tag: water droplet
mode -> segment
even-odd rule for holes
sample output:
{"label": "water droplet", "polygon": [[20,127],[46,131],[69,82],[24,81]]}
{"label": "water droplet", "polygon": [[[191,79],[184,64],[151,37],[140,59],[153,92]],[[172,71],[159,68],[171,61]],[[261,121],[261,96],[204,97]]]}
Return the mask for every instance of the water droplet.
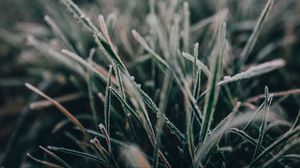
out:
{"label": "water droplet", "polygon": [[227,75],[225,77],[224,75],[224,80],[231,78],[231,76]]}
{"label": "water droplet", "polygon": [[131,80],[135,80],[135,77],[133,76],[130,77]]}
{"label": "water droplet", "polygon": [[160,112],[156,113],[156,117],[159,118],[160,117],[160,113],[158,113]]}
{"label": "water droplet", "polygon": [[85,14],[81,14],[80,17],[80,18],[84,18],[85,16]]}
{"label": "water droplet", "polygon": [[175,131],[173,130],[171,130],[171,134],[175,134]]}

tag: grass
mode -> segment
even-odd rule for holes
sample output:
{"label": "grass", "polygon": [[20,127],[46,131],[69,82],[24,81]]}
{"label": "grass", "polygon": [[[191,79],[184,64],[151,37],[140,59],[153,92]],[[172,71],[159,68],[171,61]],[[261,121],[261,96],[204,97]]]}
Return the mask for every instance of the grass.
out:
{"label": "grass", "polygon": [[[80,3],[69,0],[46,2],[38,1],[45,11],[43,33],[28,34],[25,30],[20,36],[12,30],[0,30],[0,37],[6,43],[28,53],[34,57],[25,67],[27,73],[36,77],[34,81],[29,81],[25,85],[33,94],[24,111],[20,116],[5,149],[1,155],[0,165],[6,167],[26,166],[31,167],[153,167],[157,168],[188,167],[296,167],[299,162],[299,137],[300,131],[299,120],[300,112],[294,120],[285,118],[292,113],[288,107],[280,104],[290,97],[296,105],[299,101],[299,89],[290,88],[271,92],[268,86],[274,79],[282,74],[284,79],[289,79],[283,68],[289,65],[286,58],[270,57],[270,51],[257,47],[262,45],[280,47],[277,41],[263,42],[271,28],[278,6],[289,8],[288,3],[284,4],[280,1],[269,0],[265,2],[247,2],[250,8],[237,1],[229,1],[218,6],[210,2],[172,0],[160,1],[129,1],[123,2],[98,0]],[[247,12],[255,12],[256,24],[250,25],[238,19],[244,19]],[[198,3],[211,7],[202,13],[194,12]],[[27,47],[17,41],[26,36]],[[232,9],[235,5],[239,6],[239,15]],[[274,77],[268,82],[262,82],[269,76]],[[260,95],[264,86],[266,92]],[[281,88],[281,80],[277,87]]]}

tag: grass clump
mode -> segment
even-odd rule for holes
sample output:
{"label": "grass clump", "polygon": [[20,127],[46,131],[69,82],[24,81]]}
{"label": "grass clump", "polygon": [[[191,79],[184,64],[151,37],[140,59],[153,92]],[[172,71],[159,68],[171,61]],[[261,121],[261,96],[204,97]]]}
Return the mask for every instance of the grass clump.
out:
{"label": "grass clump", "polygon": [[[174,0],[158,1],[125,1],[117,1],[95,1],[83,3],[80,7],[71,0],[62,0],[58,2],[42,2],[54,7],[50,9],[44,6],[49,15],[45,16],[47,36],[33,34],[27,37],[28,50],[39,59],[30,67],[41,67],[50,76],[41,75],[42,84],[36,85],[25,83],[26,87],[46,100],[40,100],[36,97],[30,100],[31,105],[21,116],[15,129],[15,133],[2,156],[1,165],[14,165],[18,164],[41,165],[48,167],[166,167],[295,167],[299,162],[299,137],[300,129],[298,116],[294,122],[286,119],[275,109],[283,99],[278,100],[274,98],[299,94],[299,89],[270,93],[266,85],[264,95],[254,95],[250,92],[256,88],[261,91],[262,85],[254,81],[261,81],[261,76],[271,72],[274,73],[286,65],[285,60],[280,58],[270,60],[259,57],[264,62],[252,62],[253,52],[271,12],[275,0],[268,0],[247,40],[236,44],[231,41],[234,21],[229,14],[230,10],[230,2],[226,3],[217,13],[196,23],[193,20],[193,4],[198,1],[187,2]],[[43,145],[38,150],[36,143],[27,152],[28,158],[13,164],[11,158],[16,158],[15,150],[20,147],[14,145],[23,135],[19,132],[35,109],[50,117],[47,128],[36,126],[52,139],[44,142],[29,136]],[[112,2],[119,7],[117,11],[109,11]],[[63,118],[55,113],[57,109],[67,118]],[[59,95],[66,94],[69,95],[57,97],[51,91]],[[209,0],[202,3],[209,4]],[[47,87],[42,87],[44,82]]]}

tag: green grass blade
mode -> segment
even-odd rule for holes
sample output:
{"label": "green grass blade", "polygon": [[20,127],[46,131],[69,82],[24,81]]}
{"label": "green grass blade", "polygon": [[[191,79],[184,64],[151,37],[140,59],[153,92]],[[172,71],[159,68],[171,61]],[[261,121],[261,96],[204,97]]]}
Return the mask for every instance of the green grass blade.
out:
{"label": "green grass blade", "polygon": [[[95,102],[93,90],[94,86],[94,81],[93,83],[94,78],[93,74],[89,69],[88,72],[87,82],[88,88],[88,93],[90,105],[93,116],[94,122],[96,127],[99,122],[99,118],[97,114]],[[91,63],[93,59],[93,55],[95,54],[95,49],[91,49],[88,60],[89,63]]]}
{"label": "green grass blade", "polygon": [[72,167],[61,158],[52,152],[45,148],[41,146],[39,146],[39,148],[49,155],[54,159],[60,163],[65,167],[67,168],[71,168]]}
{"label": "green grass blade", "polygon": [[283,155],[289,151],[295,148],[299,147],[300,144],[300,140],[298,139],[296,140],[290,144],[289,144],[282,150],[277,154],[276,155],[271,158],[273,159],[271,159],[265,163],[264,163],[262,167],[264,168],[269,167],[276,162],[278,162]]}
{"label": "green grass blade", "polygon": [[[197,59],[196,62],[197,67],[200,68],[207,77],[209,80],[211,77],[212,76],[210,71],[209,70],[209,69],[204,63]],[[182,56],[186,59],[192,62],[193,64],[195,61],[195,57],[187,53],[182,53]]]}
{"label": "green grass blade", "polygon": [[97,28],[90,20],[80,9],[72,0],[61,0],[61,2],[75,18],[81,22],[84,26],[94,34],[96,43],[97,43],[100,48],[103,47],[111,57],[114,61],[116,65],[120,67],[123,72],[127,72],[127,70],[125,66],[120,58],[116,52],[113,48],[113,46],[104,38],[102,34]]}
{"label": "green grass blade", "polygon": [[212,64],[213,71],[213,75],[209,82],[209,90],[210,90],[206,97],[204,108],[204,115],[203,122],[201,126],[200,139],[200,141],[205,141],[207,134],[208,131],[212,122],[212,118],[214,113],[214,109],[217,102],[219,89],[217,85],[218,81],[220,78],[222,71],[223,49],[224,51],[225,39],[226,29],[225,24],[221,26],[219,27],[221,27],[219,31],[218,45],[216,49],[217,49],[218,55],[217,54],[214,61]]}
{"label": "green grass blade", "polygon": [[44,19],[51,28],[55,35],[63,42],[64,46],[73,51],[74,52],[76,51],[67,38],[59,27],[55,22],[50,16],[45,16]]}
{"label": "green grass blade", "polygon": [[156,142],[153,154],[153,166],[156,168],[158,167],[159,159],[158,160],[159,155],[159,151],[161,140],[161,135],[163,132],[163,126],[165,121],[163,117],[164,115],[165,117],[165,111],[167,107],[168,102],[168,98],[167,96],[172,86],[172,76],[170,71],[167,71],[167,73],[165,77],[161,91],[160,97],[160,101],[159,105],[161,113],[158,118],[156,125]]}
{"label": "green grass blade", "polygon": [[287,140],[292,137],[299,134],[300,132],[300,127],[298,127],[293,130],[294,131],[288,132],[282,136],[277,140],[267,147],[266,147],[264,151],[263,151],[250,163],[249,167],[252,167],[250,166],[254,165],[260,160],[272,151],[277,147],[281,145],[287,141],[285,140]]}
{"label": "green grass blade", "polygon": [[271,101],[272,97],[270,97],[268,88],[269,87],[265,86],[265,100],[264,107],[263,120],[261,124],[259,129],[259,133],[258,142],[253,155],[253,160],[258,154],[259,151],[260,153],[261,146],[263,142],[264,137],[266,130],[267,123],[268,119],[268,115]]}
{"label": "green grass blade", "polygon": [[151,48],[147,43],[145,39],[141,37],[141,36],[136,30],[132,30],[132,34],[135,39],[136,39],[138,43],[139,42],[142,47],[153,56],[154,56],[154,60],[157,62],[158,66],[162,68],[162,70],[169,67],[169,66],[165,60],[164,60],[152,49]]}
{"label": "green grass blade", "polygon": [[27,152],[27,156],[34,161],[47,167],[52,168],[64,168],[62,166],[49,162],[38,159],[34,157],[28,153]]}
{"label": "green grass blade", "polygon": [[[129,146],[125,143],[119,140],[112,138],[110,138],[110,140],[112,143],[113,144],[123,148],[129,148]],[[88,132],[88,133],[98,137],[104,140],[105,140],[106,137],[103,135],[95,131],[88,129],[85,130]]]}
{"label": "green grass blade", "polygon": [[233,76],[226,76],[223,80],[218,83],[219,86],[222,86],[228,83],[235,82],[240,80],[247,79],[265,74],[275,70],[281,68],[285,65],[285,61],[282,59],[277,59],[270,61],[257,65],[251,67],[245,71],[237,74]]}
{"label": "green grass blade", "polygon": [[274,0],[268,0],[268,1],[259,18],[258,22],[257,22],[253,31],[249,39],[248,40],[246,45],[243,51],[242,52],[241,57],[241,61],[243,65],[246,61],[249,55],[252,51],[254,47],[254,46],[257,41],[259,34],[260,33],[263,26],[264,21],[265,23],[266,18],[270,12],[271,9],[274,2]]}
{"label": "green grass blade", "polygon": [[[258,142],[248,134],[242,130],[236,129],[238,128],[234,128],[229,131],[230,132],[231,132],[241,137],[247,141],[254,146],[257,146]],[[262,149],[265,149],[263,148],[265,147],[261,146]]]}
{"label": "green grass blade", "polygon": [[87,159],[95,161],[103,165],[106,165],[106,162],[104,160],[97,157],[91,154],[86,153],[82,152],[72,149],[65,148],[61,147],[48,146],[47,148],[53,151],[55,151],[68,154],[75,156],[76,156]]}
{"label": "green grass blade", "polygon": [[110,115],[111,99],[111,81],[112,69],[112,65],[110,65],[109,69],[109,73],[107,81],[105,96],[105,100],[104,113],[105,127],[109,135],[110,133]]}

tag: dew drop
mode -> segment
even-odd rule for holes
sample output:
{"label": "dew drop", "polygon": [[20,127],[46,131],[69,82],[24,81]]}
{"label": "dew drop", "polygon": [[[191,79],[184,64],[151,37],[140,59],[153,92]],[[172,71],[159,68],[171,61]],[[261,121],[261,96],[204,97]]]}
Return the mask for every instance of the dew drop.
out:
{"label": "dew drop", "polygon": [[224,75],[224,80],[231,78],[231,76],[227,75],[225,77]]}
{"label": "dew drop", "polygon": [[156,117],[159,118],[160,117],[160,113],[158,113],[160,112],[156,113]]}
{"label": "dew drop", "polygon": [[175,131],[173,130],[171,130],[171,134],[175,134]]}

